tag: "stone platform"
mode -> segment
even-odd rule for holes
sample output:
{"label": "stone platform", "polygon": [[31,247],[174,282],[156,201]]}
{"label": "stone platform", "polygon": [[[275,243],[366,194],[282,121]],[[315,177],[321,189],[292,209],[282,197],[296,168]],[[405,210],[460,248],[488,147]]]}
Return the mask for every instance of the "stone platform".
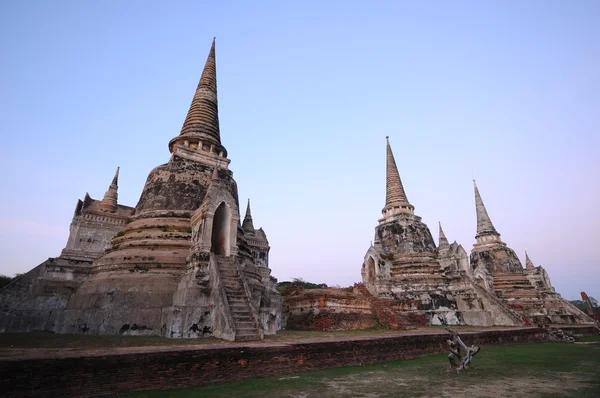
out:
{"label": "stone platform", "polygon": [[[19,356],[0,358],[0,389],[6,396],[13,397],[35,396],[39,397],[68,396],[87,397],[111,395],[129,391],[167,389],[197,386],[261,376],[284,374],[342,366],[366,364],[418,357],[447,351],[446,341],[449,335],[442,328],[399,332],[395,335],[381,335],[341,338],[315,338],[295,341],[230,343],[195,346],[130,348],[69,351],[65,350],[53,352],[43,350]],[[500,328],[472,329],[459,329],[467,344],[490,345],[547,341],[545,330],[538,328]],[[592,335],[598,333],[594,327],[562,327],[577,334]]]}

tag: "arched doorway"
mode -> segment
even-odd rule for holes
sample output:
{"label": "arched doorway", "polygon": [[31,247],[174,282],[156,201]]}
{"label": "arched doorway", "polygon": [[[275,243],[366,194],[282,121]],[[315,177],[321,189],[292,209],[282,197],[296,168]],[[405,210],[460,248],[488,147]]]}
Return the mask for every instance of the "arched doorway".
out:
{"label": "arched doorway", "polygon": [[223,201],[218,207],[214,214],[213,221],[211,239],[211,252],[217,255],[229,256],[230,252],[230,236],[231,212],[226,204]]}
{"label": "arched doorway", "polygon": [[375,263],[373,257],[369,257],[367,261],[366,268],[366,275],[367,283],[372,284],[374,283],[375,279]]}

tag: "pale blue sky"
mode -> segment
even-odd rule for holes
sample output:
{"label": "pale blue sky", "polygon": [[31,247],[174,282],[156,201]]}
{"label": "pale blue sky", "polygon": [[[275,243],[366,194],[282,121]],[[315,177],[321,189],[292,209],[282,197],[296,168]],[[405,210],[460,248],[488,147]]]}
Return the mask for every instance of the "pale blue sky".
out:
{"label": "pale blue sky", "polygon": [[450,241],[457,240],[470,252],[476,231],[472,178],[476,178],[487,209],[503,240],[524,260],[524,249],[549,272],[554,285],[566,298],[578,298],[581,290],[599,299],[600,181],[600,2],[594,1],[235,1],[102,1],[5,1],[0,4],[0,126],[4,154],[0,159],[4,181],[0,203],[0,273],[25,272],[64,248],[75,203],[87,193],[101,199],[117,166],[121,167],[119,203],[135,206],[149,171],[169,158],[167,144],[180,130],[214,35],[217,39],[217,66],[222,143],[227,147],[242,204],[250,196],[255,224],[264,228],[271,244],[271,268],[279,281],[299,277],[312,281],[345,286],[360,280],[360,268],[385,200],[385,135],[389,136],[409,199],[437,239],[437,221],[441,221]]}

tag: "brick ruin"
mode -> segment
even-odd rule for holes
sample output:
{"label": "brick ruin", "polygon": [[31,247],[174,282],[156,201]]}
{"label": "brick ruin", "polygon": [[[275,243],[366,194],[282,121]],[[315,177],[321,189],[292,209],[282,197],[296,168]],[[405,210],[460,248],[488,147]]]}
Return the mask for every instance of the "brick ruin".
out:
{"label": "brick ruin", "polygon": [[491,220],[481,198],[477,185],[474,183],[476,209],[477,217],[477,229],[476,242],[471,253],[471,265],[475,281],[486,290],[500,298],[507,307],[518,312],[527,320],[540,324],[564,324],[587,323],[591,321],[588,316],[560,296],[551,285],[549,276],[544,268],[540,266],[536,268],[526,252],[526,267],[524,268],[514,251],[502,241]]}
{"label": "brick ruin", "polygon": [[62,333],[157,335],[176,338],[213,336],[228,340],[261,340],[265,334],[273,334],[282,327],[281,297],[275,288],[277,282],[268,266],[269,245],[264,231],[253,227],[249,204],[243,225],[240,221],[237,185],[229,168],[226,148],[221,144],[218,113],[215,47],[214,39],[207,60],[180,134],[169,142],[170,160],[150,172],[137,206],[133,208],[117,204],[117,173],[102,202],[87,196],[77,204],[67,245],[58,258],[51,258],[5,287],[0,293],[0,332],[44,330]]}
{"label": "brick ruin", "polygon": [[591,324],[593,320],[561,297],[551,285],[548,274],[541,266],[535,267],[526,253],[526,268],[522,266],[515,252],[502,242],[488,215],[476,184],[475,195],[477,222],[477,241],[469,257],[464,247],[456,242],[450,244],[440,224],[437,247],[429,229],[415,213],[415,207],[409,202],[399,174],[388,138],[386,149],[386,202],[375,230],[375,238],[364,258],[361,271],[363,283],[347,289],[294,289],[284,294],[288,312],[288,325],[301,329],[322,330],[362,329],[373,327],[409,328],[426,324],[436,325],[517,326],[536,324]]}
{"label": "brick ruin", "polygon": [[118,204],[118,169],[102,201],[93,199],[86,193],[84,199],[77,202],[71,224],[69,238],[59,257],[50,258],[17,279],[0,291],[0,331],[27,331],[38,330],[59,331],[62,323],[69,299],[83,280],[89,277],[93,260],[101,256],[110,246],[111,240],[123,227],[133,212],[134,208]]}
{"label": "brick ruin", "polygon": [[439,229],[439,246],[436,245],[428,228],[414,212],[414,207],[407,198],[388,139],[386,161],[386,204],[382,211],[383,215],[376,228],[374,244],[368,249],[362,267],[362,280],[373,296],[406,303],[404,310],[425,313],[431,325],[469,325],[484,326],[499,325],[514,326],[535,323],[550,323],[565,324],[590,323],[588,316],[563,299],[552,287],[547,272],[541,267],[534,267],[528,256],[525,269],[512,249],[502,242],[489,217],[476,184],[475,195],[477,222],[477,242],[471,252],[470,261],[465,249],[456,242],[449,244],[440,224]]}
{"label": "brick ruin", "polygon": [[103,199],[95,200],[88,195],[77,203],[67,244],[59,257],[49,259],[0,290],[0,332],[45,330],[62,333],[157,335],[175,338],[217,337],[228,340],[258,340],[281,329],[287,321],[290,328],[320,330],[341,330],[379,327],[406,328],[427,325],[519,326],[534,323],[594,323],[590,318],[566,301],[555,291],[545,270],[534,266],[528,255],[525,269],[512,249],[502,242],[489,217],[476,184],[477,241],[470,254],[457,242],[449,243],[440,224],[438,245],[406,195],[389,141],[386,147],[386,202],[375,230],[375,238],[365,255],[361,271],[363,283],[344,289],[292,289],[286,292],[284,304],[269,267],[269,243],[263,228],[255,229],[248,200],[245,217],[241,220],[237,188],[225,147],[221,143],[218,114],[215,49],[214,41],[180,134],[169,141],[170,160],[150,172],[136,208],[117,204],[118,170]]}

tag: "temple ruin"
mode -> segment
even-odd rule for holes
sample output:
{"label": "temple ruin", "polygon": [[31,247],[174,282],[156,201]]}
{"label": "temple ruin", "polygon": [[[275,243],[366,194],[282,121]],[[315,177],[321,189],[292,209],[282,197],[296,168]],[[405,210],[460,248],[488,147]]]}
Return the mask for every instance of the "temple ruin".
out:
{"label": "temple ruin", "polygon": [[409,202],[400,177],[390,144],[388,139],[386,150],[386,202],[376,228],[374,244],[368,249],[362,267],[363,283],[375,297],[397,300],[405,303],[405,311],[424,312],[432,325],[509,325],[513,326],[543,322],[548,323],[590,323],[589,317],[559,296],[552,287],[547,272],[541,267],[534,267],[527,255],[527,266],[524,270],[515,252],[500,240],[500,235],[493,226],[476,185],[475,196],[477,223],[476,243],[471,251],[470,262],[465,249],[456,242],[450,244],[439,224],[439,240],[437,248],[428,228],[414,212],[415,207]]}
{"label": "temple ruin", "polygon": [[525,269],[514,252],[502,241],[489,216],[478,188],[474,185],[477,222],[476,243],[469,254],[458,242],[449,243],[440,223],[438,244],[409,201],[388,139],[386,146],[386,200],[375,230],[375,237],[362,260],[362,283],[346,288],[289,291],[283,303],[269,265],[270,244],[263,228],[255,229],[249,200],[242,220],[236,186],[226,148],[221,141],[218,112],[215,48],[214,39],[181,132],[169,141],[170,160],[150,171],[136,208],[118,204],[118,169],[102,201],[92,199],[89,194],[77,202],[66,246],[58,258],[50,258],[0,290],[0,332],[21,332],[41,330],[63,333],[154,335],[176,338],[215,337],[233,341],[260,340],[284,327],[286,320],[292,328],[329,330],[356,329],[384,326],[398,328],[432,325],[518,326],[537,323],[594,324],[590,318],[562,298],[552,287],[548,274],[541,266],[535,267],[527,254]]}
{"label": "temple ruin", "polygon": [[273,334],[282,327],[281,298],[275,287],[277,282],[268,266],[269,245],[264,231],[253,227],[249,204],[243,226],[240,219],[237,185],[229,166],[226,149],[221,142],[218,113],[215,44],[214,39],[200,80],[180,133],[169,142],[170,160],[150,172],[137,206],[133,208],[117,204],[117,175],[102,201],[96,201],[87,196],[77,204],[67,245],[59,257],[50,259],[5,287],[0,293],[0,332],[46,330],[63,333],[157,335],[176,338],[213,336],[236,341],[259,340],[266,334]]}

